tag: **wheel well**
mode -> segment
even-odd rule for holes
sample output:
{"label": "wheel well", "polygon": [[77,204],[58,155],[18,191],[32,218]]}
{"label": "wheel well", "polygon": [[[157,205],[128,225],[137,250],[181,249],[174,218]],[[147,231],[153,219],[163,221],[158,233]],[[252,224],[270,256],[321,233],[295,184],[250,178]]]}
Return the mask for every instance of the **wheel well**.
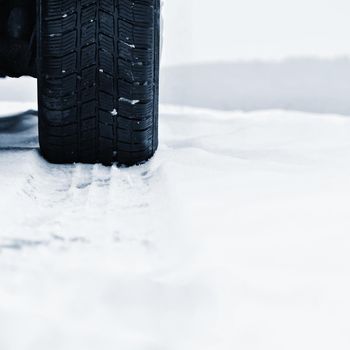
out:
{"label": "wheel well", "polygon": [[35,39],[36,17],[36,0],[0,0],[0,75],[5,76],[15,76],[30,75],[35,76],[35,58],[36,46]]}

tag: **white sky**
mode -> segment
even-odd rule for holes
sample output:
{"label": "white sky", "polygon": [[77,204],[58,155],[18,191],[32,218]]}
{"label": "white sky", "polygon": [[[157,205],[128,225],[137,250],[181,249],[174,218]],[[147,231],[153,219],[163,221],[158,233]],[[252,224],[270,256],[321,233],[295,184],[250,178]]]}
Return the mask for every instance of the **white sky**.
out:
{"label": "white sky", "polygon": [[230,0],[165,0],[164,12],[165,22],[165,43],[163,55],[163,64],[169,65],[193,62],[212,61],[226,61],[246,59],[278,59],[293,56],[312,56],[329,57],[350,55],[350,0],[242,0],[238,1]]}

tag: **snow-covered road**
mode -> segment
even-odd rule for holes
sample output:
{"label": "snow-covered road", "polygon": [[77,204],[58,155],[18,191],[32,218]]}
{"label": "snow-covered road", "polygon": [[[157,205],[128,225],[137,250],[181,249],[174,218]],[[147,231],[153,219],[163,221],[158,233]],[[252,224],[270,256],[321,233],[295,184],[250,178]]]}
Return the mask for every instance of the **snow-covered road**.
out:
{"label": "snow-covered road", "polygon": [[124,168],[82,165],[61,166],[48,164],[40,157],[38,150],[35,112],[12,116],[13,112],[35,109],[35,105],[0,103],[0,174],[0,350],[83,350],[117,349],[167,350],[350,349],[350,253],[350,118],[333,115],[320,115],[289,111],[229,112],[165,106],[161,107],[161,147],[155,158],[146,164],[128,169]]}

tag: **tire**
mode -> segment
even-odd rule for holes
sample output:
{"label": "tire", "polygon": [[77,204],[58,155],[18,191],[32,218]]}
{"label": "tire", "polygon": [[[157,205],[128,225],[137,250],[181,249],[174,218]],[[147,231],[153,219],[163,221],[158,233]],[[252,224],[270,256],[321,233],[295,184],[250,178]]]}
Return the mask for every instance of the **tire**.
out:
{"label": "tire", "polygon": [[102,163],[108,165],[114,162],[125,165],[132,165],[142,163],[153,156],[158,146],[159,41],[160,11],[159,0],[38,0],[38,50],[37,54],[39,126],[39,138],[42,155],[51,163]]}

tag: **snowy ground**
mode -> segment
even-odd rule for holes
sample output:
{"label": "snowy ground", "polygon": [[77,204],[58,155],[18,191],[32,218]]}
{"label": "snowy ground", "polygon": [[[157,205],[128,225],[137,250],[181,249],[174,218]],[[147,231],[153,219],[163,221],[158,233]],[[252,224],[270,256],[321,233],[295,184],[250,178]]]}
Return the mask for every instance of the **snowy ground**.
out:
{"label": "snowy ground", "polygon": [[59,166],[47,164],[38,153],[35,113],[11,114],[37,108],[31,101],[20,103],[0,102],[0,296],[0,350],[78,350],[122,349],[163,350],[349,349],[350,281],[350,214],[350,119],[346,117],[277,110],[252,112],[227,112],[163,105],[161,109],[161,147],[155,158],[143,166],[123,169],[84,165]]}

